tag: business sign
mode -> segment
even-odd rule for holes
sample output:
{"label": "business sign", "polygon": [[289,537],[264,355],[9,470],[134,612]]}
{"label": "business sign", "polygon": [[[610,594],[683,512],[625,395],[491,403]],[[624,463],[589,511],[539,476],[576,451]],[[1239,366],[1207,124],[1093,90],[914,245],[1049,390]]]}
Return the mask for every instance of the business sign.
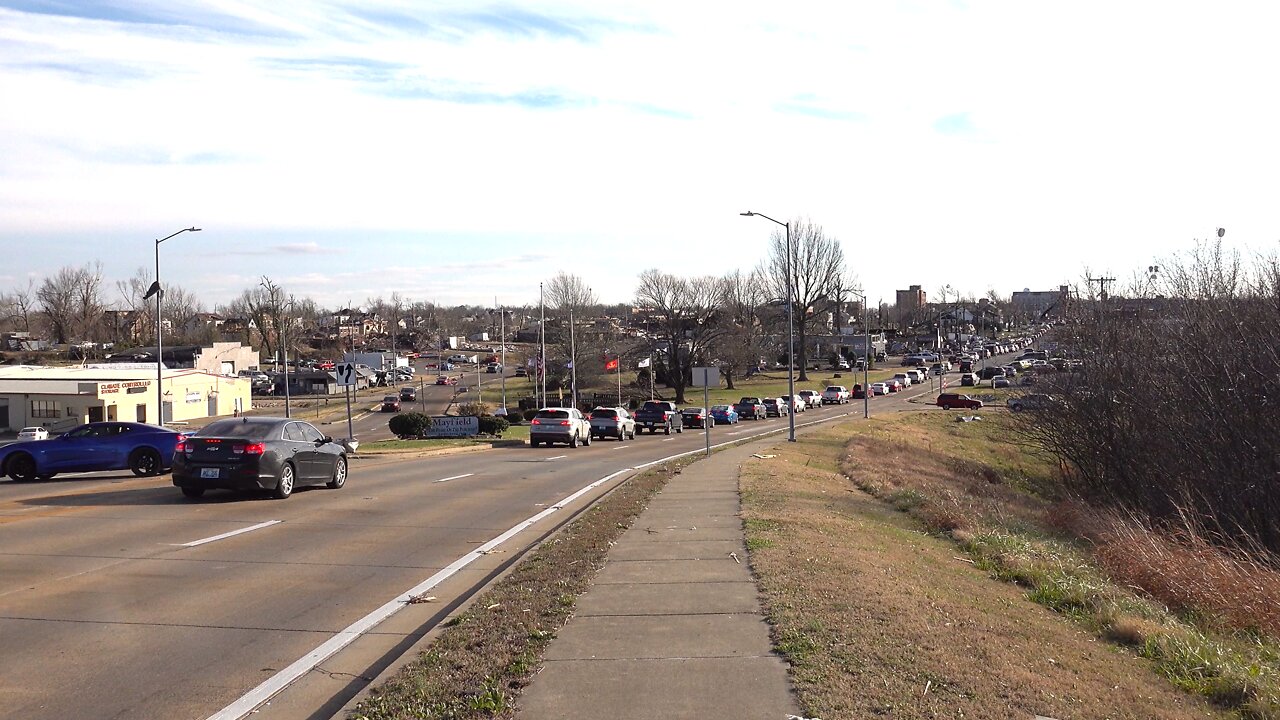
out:
{"label": "business sign", "polygon": [[433,416],[431,424],[427,432],[427,438],[462,437],[476,436],[479,432],[479,418],[474,416]]}
{"label": "business sign", "polygon": [[105,383],[98,383],[98,394],[102,395],[117,394],[122,392],[129,393],[135,393],[142,392],[151,385],[151,380],[141,380],[139,381],[132,381]]}

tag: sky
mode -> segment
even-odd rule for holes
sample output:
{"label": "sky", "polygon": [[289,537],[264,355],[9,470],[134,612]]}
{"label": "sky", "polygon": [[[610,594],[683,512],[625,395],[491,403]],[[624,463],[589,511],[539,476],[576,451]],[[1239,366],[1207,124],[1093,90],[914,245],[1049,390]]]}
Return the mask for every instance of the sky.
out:
{"label": "sky", "polygon": [[195,292],[208,307],[227,302],[265,276],[330,308],[389,295],[452,304],[536,304],[539,284],[562,271],[582,276],[605,303],[631,301],[639,273],[649,268],[691,277],[751,269],[764,259],[774,224],[741,211],[813,221],[843,245],[852,271],[872,299],[892,303],[895,290],[920,284],[934,300],[945,285],[965,295],[1048,289],[1105,274],[1125,281],[1225,227],[1224,243],[1249,255],[1274,253],[1280,240],[1280,186],[1279,5],[1259,2],[869,2],[669,1],[414,2],[410,0],[0,0],[0,293],[68,266],[100,261],[109,286],[144,267],[154,274],[155,240],[187,226],[201,227],[161,245],[161,278]]}

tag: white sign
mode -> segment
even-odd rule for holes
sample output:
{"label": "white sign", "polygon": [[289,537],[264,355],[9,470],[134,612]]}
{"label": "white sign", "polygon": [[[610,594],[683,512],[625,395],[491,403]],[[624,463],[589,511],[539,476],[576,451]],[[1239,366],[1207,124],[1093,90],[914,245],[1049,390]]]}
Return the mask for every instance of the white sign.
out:
{"label": "white sign", "polygon": [[430,438],[449,437],[464,437],[477,435],[479,431],[478,417],[473,416],[433,416],[426,436]]}
{"label": "white sign", "polygon": [[719,369],[715,367],[694,367],[692,370],[692,387],[719,387],[720,379]]}
{"label": "white sign", "polygon": [[354,386],[356,383],[356,367],[354,363],[340,363],[335,365],[334,371],[337,378],[337,386]]}

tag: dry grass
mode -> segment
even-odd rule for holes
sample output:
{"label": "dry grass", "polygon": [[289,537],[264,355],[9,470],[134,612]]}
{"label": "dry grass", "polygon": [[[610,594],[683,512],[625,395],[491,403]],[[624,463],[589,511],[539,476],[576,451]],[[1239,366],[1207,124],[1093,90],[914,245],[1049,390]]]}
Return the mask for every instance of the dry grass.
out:
{"label": "dry grass", "polygon": [[[984,422],[947,426],[934,415],[899,418],[864,437],[852,438],[841,468],[857,485],[911,516],[933,533],[948,533],[984,571],[1027,588],[1030,599],[1075,619],[1108,640],[1135,648],[1175,684],[1252,718],[1280,718],[1280,645],[1276,644],[1280,597],[1280,574],[1255,554],[1226,550],[1196,532],[1173,536],[1114,513],[1103,513],[1077,503],[1053,502],[1052,467],[1031,456],[1013,457],[1019,450],[1003,441],[1001,421],[988,417]],[[903,438],[925,448],[911,455],[900,450]],[[889,459],[883,463],[862,463],[858,458],[869,455]]]}
{"label": "dry grass", "polygon": [[[777,458],[749,461],[742,470],[744,513],[752,564],[760,583],[776,646],[792,664],[792,677],[807,716],[827,718],[1029,718],[1037,714],[1060,718],[1184,718],[1229,717],[1202,700],[1181,692],[1141,665],[1143,661],[1104,642],[1025,600],[1025,593],[1013,585],[991,582],[988,572],[963,559],[951,539],[921,533],[913,519],[852,486],[835,465],[853,451],[873,449],[857,437],[849,447],[848,434],[865,425],[850,424],[804,435],[799,443],[779,445]],[[866,484],[905,490],[899,481],[916,472],[932,481],[916,491],[922,499],[943,485],[946,462],[920,461],[919,456],[876,445],[888,462],[867,463]],[[913,515],[928,507],[950,525],[958,517],[969,523],[993,500],[955,489],[949,501],[917,503],[908,492],[898,496]],[[955,538],[977,538],[980,531],[960,528],[951,532]]]}
{"label": "dry grass", "polygon": [[514,702],[537,668],[543,651],[573,612],[576,600],[605,562],[609,545],[631,525],[653,495],[684,463],[672,462],[630,479],[516,565],[509,574],[473,601],[469,609],[446,622],[446,628],[421,654],[386,683],[378,687],[349,715],[352,720],[406,720],[410,718],[447,718],[451,720],[512,717],[516,711]]}

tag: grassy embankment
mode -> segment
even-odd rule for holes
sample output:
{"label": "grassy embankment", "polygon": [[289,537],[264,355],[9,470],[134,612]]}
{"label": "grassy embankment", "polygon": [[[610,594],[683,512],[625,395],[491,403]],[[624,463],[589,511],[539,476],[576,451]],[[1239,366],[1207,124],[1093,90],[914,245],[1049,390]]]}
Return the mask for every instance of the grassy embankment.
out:
{"label": "grassy embankment", "polygon": [[1132,524],[1056,499],[1056,466],[1008,442],[1008,415],[988,412],[980,422],[958,423],[953,413],[907,413],[872,424],[847,423],[803,435],[799,443],[779,445],[776,457],[745,463],[742,482],[748,543],[779,649],[793,664],[793,677],[807,715],[823,717],[983,717],[1176,718],[1207,717],[1280,718],[1280,574],[1202,545],[1187,547]]}

